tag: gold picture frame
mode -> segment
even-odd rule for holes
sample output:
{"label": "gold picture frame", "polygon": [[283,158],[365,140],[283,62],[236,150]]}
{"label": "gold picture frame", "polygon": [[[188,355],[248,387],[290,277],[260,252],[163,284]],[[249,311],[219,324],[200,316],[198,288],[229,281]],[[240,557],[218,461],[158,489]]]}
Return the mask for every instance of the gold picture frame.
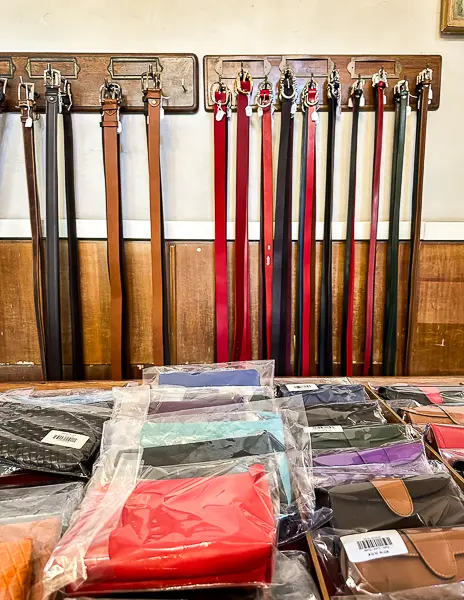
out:
{"label": "gold picture frame", "polygon": [[464,0],[442,0],[441,17],[441,32],[447,34],[464,34]]}

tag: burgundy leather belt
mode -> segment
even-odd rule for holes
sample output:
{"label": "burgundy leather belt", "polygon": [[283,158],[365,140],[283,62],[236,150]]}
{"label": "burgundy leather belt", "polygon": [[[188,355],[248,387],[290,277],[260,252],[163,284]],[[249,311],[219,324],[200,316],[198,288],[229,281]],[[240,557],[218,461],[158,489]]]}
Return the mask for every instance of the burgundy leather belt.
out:
{"label": "burgundy leather belt", "polygon": [[367,273],[366,292],[366,300],[365,343],[363,373],[366,377],[370,372],[372,361],[373,339],[374,298],[375,284],[375,267],[376,257],[380,181],[382,157],[382,148],[384,117],[385,89],[387,86],[387,76],[383,68],[372,78],[376,101],[376,114],[375,137],[374,160],[372,195],[370,236]]}
{"label": "burgundy leather belt", "polygon": [[235,324],[233,350],[232,357],[234,361],[251,360],[251,323],[250,300],[249,271],[248,216],[249,153],[249,139],[251,108],[249,100],[253,85],[252,79],[248,71],[241,69],[236,79],[237,107],[236,188],[236,201],[235,256]]}

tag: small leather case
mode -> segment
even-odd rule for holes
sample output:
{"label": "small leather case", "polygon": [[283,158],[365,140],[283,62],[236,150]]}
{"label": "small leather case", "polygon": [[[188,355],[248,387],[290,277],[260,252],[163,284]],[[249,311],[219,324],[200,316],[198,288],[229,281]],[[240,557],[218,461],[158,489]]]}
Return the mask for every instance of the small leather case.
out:
{"label": "small leather case", "polygon": [[464,406],[455,406],[431,405],[429,406],[423,406],[419,408],[401,409],[400,413],[404,421],[414,425],[439,424],[464,425]]}
{"label": "small leather case", "polygon": [[397,442],[405,442],[415,438],[409,426],[397,424],[388,424],[386,425],[361,425],[350,427],[344,427],[342,431],[315,432],[311,432],[311,444],[313,452],[338,448],[354,448],[359,449],[374,448],[386,444]]}
{"label": "small leather case", "polygon": [[383,416],[378,402],[350,402],[346,403],[341,403],[314,405],[307,406],[305,410],[309,426],[325,426],[336,425],[349,426],[361,424],[383,424],[387,422]]}
{"label": "small leather case", "polygon": [[370,402],[370,399],[362,385],[358,384],[311,384],[315,387],[309,390],[307,389],[301,389],[305,384],[296,385],[292,384],[281,384],[279,387],[279,395],[285,397],[295,395],[302,395],[305,406],[324,404],[355,402]]}
{"label": "small leather case", "polygon": [[446,461],[454,468],[461,471],[464,469],[464,426],[452,425],[445,425],[431,424],[426,436],[429,443],[443,458]]}
{"label": "small leather case", "polygon": [[434,386],[426,385],[422,386],[404,385],[393,385],[389,386],[380,386],[377,393],[386,400],[397,400],[402,399],[409,400],[413,400],[422,405],[439,404],[437,405],[464,404],[464,386]]}

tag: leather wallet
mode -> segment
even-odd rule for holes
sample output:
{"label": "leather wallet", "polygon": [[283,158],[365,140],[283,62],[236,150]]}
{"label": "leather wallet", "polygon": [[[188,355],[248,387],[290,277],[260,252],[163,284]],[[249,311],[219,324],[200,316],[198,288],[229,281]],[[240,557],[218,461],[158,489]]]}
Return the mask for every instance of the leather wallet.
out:
{"label": "leather wallet", "polygon": [[416,425],[426,425],[431,423],[438,424],[464,425],[464,406],[429,405],[431,406],[422,406],[418,408],[404,409],[400,409],[400,414],[405,422]]}
{"label": "leather wallet", "polygon": [[16,541],[4,542],[0,542],[0,597],[3,600],[27,600],[29,596],[32,577],[32,539],[26,537]]}
{"label": "leather wallet", "polygon": [[257,387],[261,385],[260,376],[259,372],[255,369],[217,369],[192,372],[178,370],[159,374],[159,385],[172,385],[188,387],[208,387],[231,386],[250,386]]}
{"label": "leather wallet", "polygon": [[431,424],[426,436],[427,440],[434,449],[438,451],[443,458],[454,468],[461,471],[464,469],[464,426],[452,425],[445,425]]}
{"label": "leather wallet", "polygon": [[337,529],[358,529],[367,531],[408,527],[433,527],[456,526],[464,523],[464,513],[463,496],[453,479],[447,474],[438,475],[419,475],[402,479],[379,478],[370,481],[337,485],[327,489],[316,489],[316,506],[330,508],[333,512],[330,524]]}
{"label": "leather wallet", "polygon": [[426,462],[425,449],[422,440],[396,443],[370,449],[322,453],[313,456],[313,465],[316,467],[336,467],[367,464],[389,464],[406,465],[418,461],[422,459]]}
{"label": "leather wallet", "polygon": [[305,410],[309,426],[325,426],[336,425],[349,426],[361,424],[382,424],[387,422],[383,416],[380,408],[378,402],[350,402],[348,403],[341,403],[314,405],[306,406]]}
{"label": "leather wallet", "polygon": [[370,398],[362,385],[358,384],[313,384],[315,389],[306,390],[292,387],[293,384],[281,384],[279,387],[279,395],[282,396],[302,395],[305,406],[321,404],[325,404],[353,402],[370,402]]}
{"label": "leather wallet", "polygon": [[374,448],[386,444],[396,442],[407,441],[413,439],[413,435],[408,425],[392,424],[385,425],[359,425],[351,427],[343,427],[342,431],[315,431],[311,432],[311,445],[313,452],[317,451],[341,448],[352,448],[361,449]]}
{"label": "leather wallet", "polygon": [[[407,554],[399,554],[395,556],[387,556],[361,562],[350,561],[342,544],[340,559],[342,574],[352,591],[365,594],[385,593],[457,582],[464,579],[464,528],[432,529],[425,528],[421,529],[405,529],[398,531],[407,549]],[[388,533],[379,531],[379,538],[389,540]],[[445,597],[437,594],[436,598]]]}
{"label": "leather wallet", "polygon": [[401,399],[414,400],[423,405],[438,404],[464,404],[464,386],[434,386],[426,385],[422,386],[404,385],[393,385],[389,386],[380,386],[377,391],[381,397],[387,400],[396,400]]}

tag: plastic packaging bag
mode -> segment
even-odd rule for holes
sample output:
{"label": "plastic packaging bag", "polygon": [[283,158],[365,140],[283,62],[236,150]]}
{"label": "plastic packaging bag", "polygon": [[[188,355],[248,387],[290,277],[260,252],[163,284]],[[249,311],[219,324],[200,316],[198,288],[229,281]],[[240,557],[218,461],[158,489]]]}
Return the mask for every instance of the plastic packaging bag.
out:
{"label": "plastic packaging bag", "polygon": [[227,363],[205,364],[197,364],[151,367],[143,370],[143,380],[145,384],[156,385],[173,385],[191,387],[246,386],[267,386],[273,389],[274,381],[274,370],[275,364],[274,360],[264,360],[262,361],[244,361]]}
{"label": "plastic packaging bag", "polygon": [[302,394],[306,406],[322,404],[331,404],[339,402],[343,403],[350,402],[370,402],[370,398],[362,385],[358,384],[335,384],[301,383],[293,382],[295,383],[279,384],[279,396],[287,396],[295,394]]}
{"label": "plastic packaging bag", "polygon": [[382,445],[397,442],[403,442],[418,439],[417,435],[411,427],[406,425],[392,424],[385,425],[359,425],[351,427],[335,426],[331,426],[318,428],[314,427],[309,429],[308,433],[310,434],[313,453],[340,448],[353,448],[360,449],[375,448]]}
{"label": "plastic packaging bag", "polygon": [[385,386],[379,386],[377,390],[378,394],[387,401],[400,399],[413,400],[422,405],[439,404],[464,404],[464,386],[430,385],[411,385],[399,383]]}
{"label": "plastic packaging bag", "polygon": [[35,405],[38,404],[45,406],[59,407],[61,405],[68,407],[74,405],[105,408],[111,410],[113,405],[113,395],[111,389],[75,388],[70,389],[42,390],[36,390],[33,388],[21,388],[9,390],[0,396],[1,399],[7,399]]}
{"label": "plastic packaging bag", "polygon": [[386,420],[378,402],[350,402],[346,403],[339,403],[315,405],[310,405],[305,408],[306,415],[309,427],[334,425],[351,426],[362,424],[385,424]]}
{"label": "plastic packaging bag", "polygon": [[428,442],[442,457],[449,465],[459,471],[464,471],[464,426],[452,425],[443,425],[431,424],[426,433],[426,438]]}
{"label": "plastic packaging bag", "polygon": [[[464,596],[464,582],[452,584],[447,584],[424,587],[383,594],[368,595],[373,600],[461,600]],[[356,600],[366,599],[366,595],[351,595],[348,597],[339,597],[339,600],[345,599]]]}

